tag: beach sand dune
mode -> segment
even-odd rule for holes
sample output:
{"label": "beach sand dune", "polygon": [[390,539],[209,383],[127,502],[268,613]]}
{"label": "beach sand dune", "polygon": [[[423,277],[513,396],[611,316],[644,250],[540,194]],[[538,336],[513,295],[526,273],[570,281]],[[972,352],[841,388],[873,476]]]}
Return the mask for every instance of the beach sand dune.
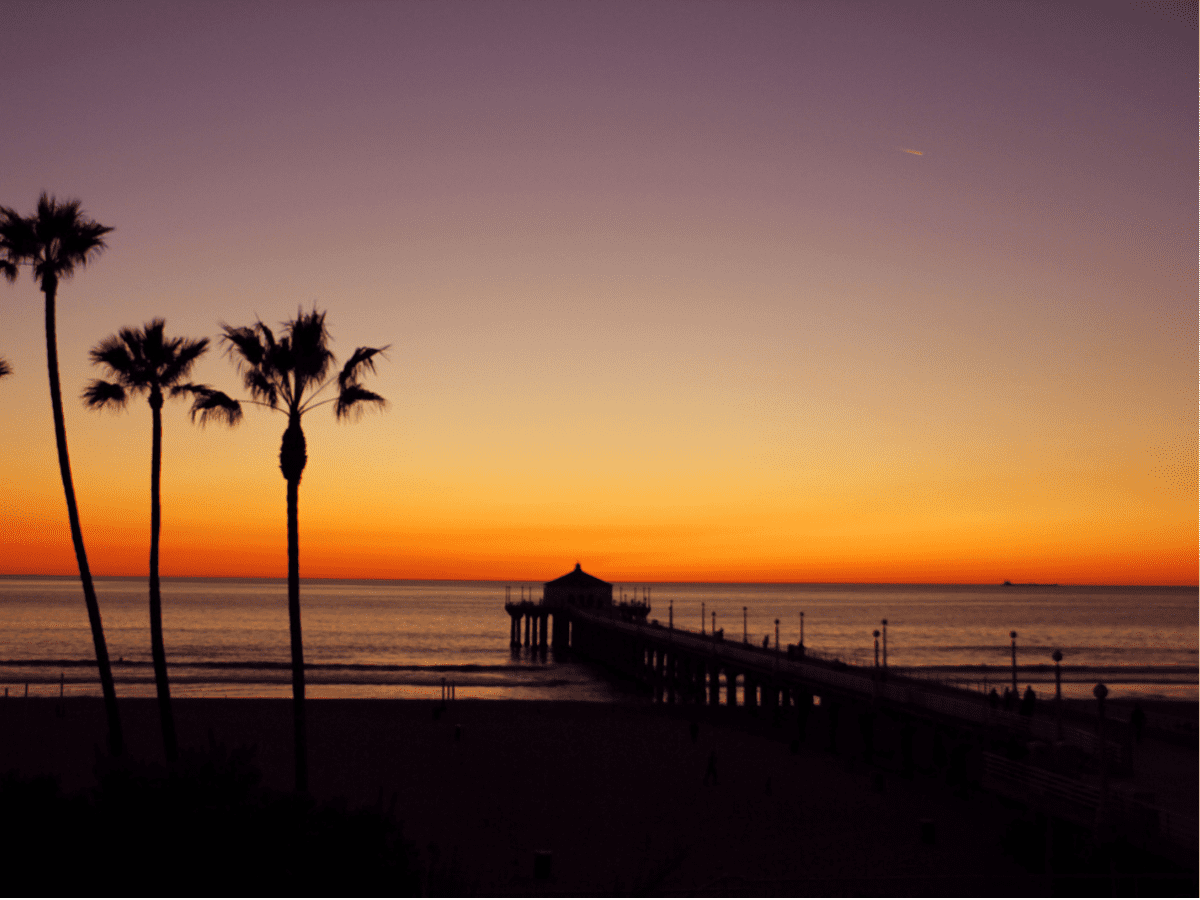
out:
{"label": "beach sand dune", "polygon": [[[979,895],[1048,893],[1049,884],[1004,849],[1014,824],[1024,813],[982,793],[965,796],[935,776],[900,777],[824,751],[814,737],[794,748],[795,723],[752,720],[744,710],[538,701],[454,701],[436,718],[434,701],[319,700],[308,703],[312,792],[317,799],[343,798],[352,805],[391,804],[421,854],[430,893],[502,895],[750,894],[755,895]],[[0,771],[56,775],[66,791],[88,788],[105,721],[98,698],[9,700],[0,705],[5,740],[0,748]],[[292,776],[290,703],[282,700],[182,700],[175,704],[182,745],[254,746],[266,786],[286,790]],[[122,704],[131,757],[162,759],[154,700],[126,700]],[[548,852],[548,877],[535,878],[535,856]],[[921,819],[933,822],[934,842],[923,841]]]}

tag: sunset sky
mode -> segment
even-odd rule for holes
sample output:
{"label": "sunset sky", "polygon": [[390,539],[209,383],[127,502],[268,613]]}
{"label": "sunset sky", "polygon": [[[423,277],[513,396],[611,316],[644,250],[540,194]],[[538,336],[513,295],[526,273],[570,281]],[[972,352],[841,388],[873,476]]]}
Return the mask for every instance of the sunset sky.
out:
{"label": "sunset sky", "polygon": [[[346,425],[324,407],[304,420],[310,457],[300,490],[302,576],[329,577],[550,579],[575,565],[613,581],[1197,583],[1197,247],[1192,72],[1198,61],[1195,3],[662,2],[6,3],[0,57],[5,106],[0,151],[0,203],[29,214],[45,189],[113,228],[106,252],[59,290],[59,349],[71,454],[89,558],[99,575],[147,572],[151,412],[141,399],[121,414],[86,412],[77,397],[93,376],[87,350],[116,330],[165,316],[168,334],[216,339],[221,324],[277,323],[314,304],[327,312],[339,360],[359,345],[392,345],[371,386],[391,405]],[[193,427],[182,401],[165,409],[162,572],[168,575],[285,575],[285,485],[276,460],[285,418],[254,408],[237,429]],[[48,403],[41,296],[26,268],[15,284],[0,283],[0,351],[15,371],[0,383],[0,573],[75,573]],[[234,367],[215,349],[196,368],[195,379],[237,393]]]}

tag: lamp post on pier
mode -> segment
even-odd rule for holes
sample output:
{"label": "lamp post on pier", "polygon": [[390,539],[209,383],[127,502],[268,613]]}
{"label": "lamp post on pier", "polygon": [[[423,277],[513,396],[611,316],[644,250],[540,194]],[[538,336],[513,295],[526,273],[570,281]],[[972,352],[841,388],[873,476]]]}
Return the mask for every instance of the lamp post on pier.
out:
{"label": "lamp post on pier", "polygon": [[882,621],[882,646],[883,652],[882,656],[883,664],[883,668],[887,669],[887,627],[888,621],[885,617]]}
{"label": "lamp post on pier", "polygon": [[702,601],[701,620],[701,634],[704,635],[705,633],[705,603],[706,602]]}
{"label": "lamp post on pier", "polygon": [[673,599],[669,601],[669,629],[673,629]]}
{"label": "lamp post on pier", "polygon": [[876,628],[873,632],[874,642],[874,664],[875,668],[879,668],[879,656],[880,644],[879,640],[880,636],[880,631]]}
{"label": "lamp post on pier", "polygon": [[1018,693],[1017,668],[1017,650],[1016,645],[1017,631],[1010,631],[1011,645],[1011,670],[1012,691],[1015,702],[1019,697]]}
{"label": "lamp post on pier", "polygon": [[800,618],[800,647],[802,651],[805,645],[804,638],[804,613],[802,610],[799,614]]}
{"label": "lamp post on pier", "polygon": [[780,624],[780,621],[777,617],[775,620],[775,649],[778,654],[780,647],[780,632],[779,628]]}
{"label": "lamp post on pier", "polygon": [[747,607],[743,605],[743,640],[744,644],[748,644]]}
{"label": "lamp post on pier", "polygon": [[715,639],[717,632],[715,622],[716,614],[715,610],[711,612],[712,621],[712,625],[711,632],[712,630],[712,635]]}

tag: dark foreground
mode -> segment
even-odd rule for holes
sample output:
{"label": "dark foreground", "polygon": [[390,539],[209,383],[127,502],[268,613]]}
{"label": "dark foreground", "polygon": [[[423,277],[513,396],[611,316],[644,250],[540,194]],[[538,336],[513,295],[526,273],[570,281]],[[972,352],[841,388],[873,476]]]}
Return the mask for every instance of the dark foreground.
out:
{"label": "dark foreground", "polygon": [[309,702],[311,799],[291,796],[290,703],[282,700],[180,700],[175,703],[181,745],[192,748],[174,773],[162,767],[154,700],[122,701],[130,758],[120,765],[102,758],[104,716],[99,698],[27,699],[0,700],[0,772],[11,772],[0,787],[0,840],[10,878],[41,894],[194,894],[767,895],[1197,895],[1197,873],[1124,845],[1101,845],[1084,830],[1057,827],[1048,842],[1044,817],[994,797],[936,767],[907,776],[867,766],[850,748],[831,754],[815,726],[801,739],[794,723],[750,719],[745,711],[583,703],[455,701],[442,711],[432,701],[324,700]]}

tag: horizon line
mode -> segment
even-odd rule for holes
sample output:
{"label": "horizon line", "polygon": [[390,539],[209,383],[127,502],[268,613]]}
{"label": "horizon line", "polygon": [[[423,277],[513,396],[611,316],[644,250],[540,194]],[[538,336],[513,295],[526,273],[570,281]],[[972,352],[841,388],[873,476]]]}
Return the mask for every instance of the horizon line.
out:
{"label": "horizon line", "polygon": [[[1200,584],[1077,582],[1016,582],[898,581],[808,581],[762,580],[737,581],[727,580],[660,580],[622,579],[608,582],[612,584],[667,585],[676,584],[751,585],[806,586],[835,585],[982,587],[1108,587],[1137,588],[1174,588],[1200,590]],[[321,576],[301,576],[300,581],[458,582],[517,583],[546,583],[541,578],[408,578]],[[164,575],[160,578],[183,580],[276,581],[287,583],[287,576],[209,575]],[[79,574],[35,573],[0,573],[0,578],[37,578],[80,579]],[[149,579],[147,574],[92,574],[93,579]]]}

